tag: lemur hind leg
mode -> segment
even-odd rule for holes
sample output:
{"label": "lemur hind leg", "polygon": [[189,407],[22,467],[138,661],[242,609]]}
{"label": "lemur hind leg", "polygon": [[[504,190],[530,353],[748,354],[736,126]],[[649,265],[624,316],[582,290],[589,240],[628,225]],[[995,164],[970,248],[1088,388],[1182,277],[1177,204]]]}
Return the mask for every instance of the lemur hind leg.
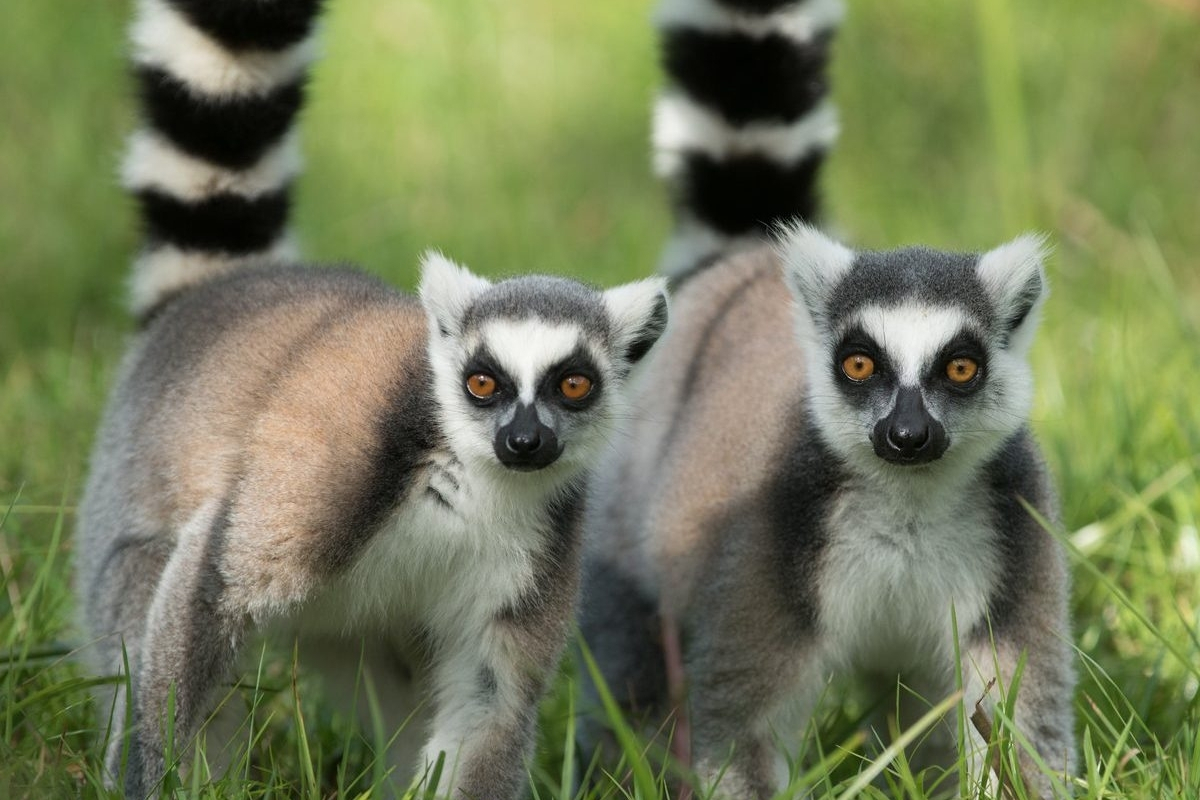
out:
{"label": "lemur hind leg", "polygon": [[[126,665],[135,675],[138,668],[145,623],[154,599],[155,576],[161,576],[170,557],[170,545],[164,538],[129,535],[115,541],[100,560],[98,571],[106,576],[104,584],[92,580],[82,591],[88,602],[82,610],[90,630],[108,630],[117,632],[95,642],[89,658],[97,674],[116,676],[116,683],[109,689],[97,692],[97,704],[102,729],[107,728],[107,747],[105,757],[106,781],[115,783],[120,777],[127,724],[126,710],[129,699],[126,687],[133,680],[125,673]],[[107,725],[104,718],[111,713]]]}
{"label": "lemur hind leg", "polygon": [[[230,612],[223,596],[223,582],[216,565],[222,536],[191,536],[182,540],[172,555],[158,583],[146,624],[139,667],[133,677],[135,726],[130,743],[125,784],[127,797],[140,798],[153,794],[167,771],[168,736],[177,749],[190,743],[207,716],[214,690],[233,673],[246,622],[243,614]],[[167,717],[173,701],[174,719]]]}
{"label": "lemur hind leg", "polygon": [[[617,566],[596,557],[585,570],[582,605],[579,622],[582,637],[619,708],[628,719],[645,722],[656,728],[666,710],[662,705],[668,694],[661,638],[661,622],[656,599],[645,595],[634,579],[622,573]],[[581,677],[581,715],[578,725],[580,767],[586,768],[597,757],[600,765],[613,766],[621,752],[608,724],[599,689],[586,666],[581,653],[577,656]]]}

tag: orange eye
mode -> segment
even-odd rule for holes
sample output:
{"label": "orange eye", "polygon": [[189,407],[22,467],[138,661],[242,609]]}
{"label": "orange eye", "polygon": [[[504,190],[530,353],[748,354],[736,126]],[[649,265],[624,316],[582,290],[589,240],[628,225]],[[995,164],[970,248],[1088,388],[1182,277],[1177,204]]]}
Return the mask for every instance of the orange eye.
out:
{"label": "orange eye", "polygon": [[976,375],[978,371],[978,365],[976,361],[972,359],[963,357],[954,359],[948,362],[946,368],[947,377],[954,383],[959,384],[964,384],[970,382]]}
{"label": "orange eye", "polygon": [[592,381],[588,378],[582,375],[575,374],[565,377],[560,384],[560,390],[564,397],[571,400],[579,400],[585,397],[590,393],[592,386]]}
{"label": "orange eye", "polygon": [[872,358],[864,354],[859,353],[848,356],[842,363],[842,368],[845,375],[852,380],[860,382],[865,380],[873,375],[875,370],[874,362]]}
{"label": "orange eye", "polygon": [[476,373],[467,378],[467,390],[474,397],[481,400],[489,399],[494,395],[497,389],[497,384],[495,379],[491,376],[485,373]]}

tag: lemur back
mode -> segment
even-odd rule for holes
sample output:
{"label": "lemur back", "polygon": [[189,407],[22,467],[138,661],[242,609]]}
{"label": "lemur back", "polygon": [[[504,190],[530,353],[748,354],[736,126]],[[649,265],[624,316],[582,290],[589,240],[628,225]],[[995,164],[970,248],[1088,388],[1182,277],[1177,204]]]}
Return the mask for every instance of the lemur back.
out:
{"label": "lemur back", "polygon": [[[267,634],[298,640],[304,659],[351,688],[365,669],[381,702],[395,791],[446,755],[440,793],[513,798],[520,792],[535,733],[537,705],[569,633],[579,575],[581,495],[588,471],[625,416],[623,392],[630,371],[660,337],[667,319],[663,281],[645,281],[603,291],[563,278],[531,276],[492,283],[433,253],[424,258],[418,299],[352,269],[303,266],[286,258],[288,191],[295,172],[291,123],[300,104],[317,2],[142,0],[133,36],[146,125],[130,142],[124,177],[140,202],[147,242],[134,270],[133,299],[141,326],[124,359],[95,447],[77,530],[77,598],[95,672],[117,675],[127,656],[131,674],[98,707],[115,715],[106,769],[131,798],[154,794],[179,755],[167,750],[166,730],[182,750],[194,740],[247,645]],[[210,765],[229,758],[210,751]]]}
{"label": "lemur back", "polygon": [[[671,329],[647,362],[653,381],[638,384],[630,433],[596,471],[589,492],[581,630],[609,687],[630,714],[647,719],[647,731],[670,729],[674,693],[663,658],[677,629],[681,643],[694,760],[703,789],[734,797],[769,797],[786,785],[786,763],[829,676],[853,674],[909,686],[902,726],[954,691],[960,669],[967,713],[986,692],[989,705],[1010,686],[1019,659],[1027,659],[1016,704],[1018,728],[1058,778],[1050,779],[1023,757],[1027,778],[1043,793],[1059,788],[1074,762],[1066,569],[1059,548],[1022,503],[1053,522],[1058,509],[1035,443],[1025,426],[1032,389],[1025,358],[1044,292],[1040,244],[1027,237],[978,257],[913,248],[889,253],[855,253],[798,221],[815,219],[818,169],[836,134],[835,113],[825,100],[824,66],[841,4],[665,0],[657,16],[669,86],[655,114],[656,163],[672,188],[677,224],[661,265],[675,281]],[[953,719],[916,754],[918,764],[954,761]],[[584,756],[613,744],[594,715],[581,723]],[[989,780],[981,742],[967,734],[971,781]],[[986,376],[963,389],[949,373],[959,368]]]}

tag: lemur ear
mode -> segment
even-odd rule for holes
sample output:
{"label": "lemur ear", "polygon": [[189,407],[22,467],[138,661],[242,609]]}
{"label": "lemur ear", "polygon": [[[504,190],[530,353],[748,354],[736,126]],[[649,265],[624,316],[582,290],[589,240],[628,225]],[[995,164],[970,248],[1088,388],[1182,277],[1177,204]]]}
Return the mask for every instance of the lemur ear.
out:
{"label": "lemur ear", "polygon": [[436,251],[425,251],[421,258],[421,275],[418,293],[423,306],[443,337],[461,333],[461,323],[464,315],[474,299],[492,285],[489,281],[476,275]]}
{"label": "lemur ear", "polygon": [[618,286],[603,293],[603,298],[611,324],[615,350],[630,364],[640,361],[662,335],[666,328],[668,317],[668,304],[666,290],[666,280],[662,278],[651,278]]}
{"label": "lemur ear", "polygon": [[827,307],[836,287],[849,271],[855,259],[854,252],[806,223],[797,223],[781,232],[776,248],[783,265],[784,279],[794,298],[798,309],[798,329],[812,335],[818,327],[827,324]]}
{"label": "lemur ear", "polygon": [[997,312],[1007,339],[1006,347],[1015,350],[1027,350],[1037,326],[1041,307],[1048,293],[1043,264],[1049,250],[1045,236],[1038,234],[1025,234],[982,255],[976,267],[976,273]]}

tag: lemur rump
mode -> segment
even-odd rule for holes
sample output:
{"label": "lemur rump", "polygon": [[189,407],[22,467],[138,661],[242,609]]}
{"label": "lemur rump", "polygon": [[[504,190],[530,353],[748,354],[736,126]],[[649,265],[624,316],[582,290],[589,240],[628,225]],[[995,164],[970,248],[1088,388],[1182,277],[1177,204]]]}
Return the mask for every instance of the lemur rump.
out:
{"label": "lemur rump", "polygon": [[402,790],[405,776],[447,754],[441,792],[472,797],[515,797],[522,787],[540,699],[569,633],[578,581],[580,500],[586,473],[623,417],[626,376],[660,336],[667,318],[662,281],[643,281],[603,292],[562,278],[526,277],[491,283],[433,253],[423,262],[419,301],[353,270],[290,266],[284,256],[291,118],[297,109],[315,3],[143,1],[135,31],[147,124],[131,144],[124,175],[141,202],[148,237],[134,280],[134,301],[144,322],[122,365],[94,451],[77,531],[77,595],[96,672],[115,674],[129,655],[131,699],[120,689],[100,705],[116,712],[115,732],[131,729],[126,762],[122,735],[114,735],[106,765],[131,798],[151,795],[168,767],[165,731],[182,747],[192,740],[248,643],[263,632],[299,638],[301,652],[351,684],[361,663],[378,691],[388,737],[419,707],[388,755]]}
{"label": "lemur rump", "polygon": [[[650,713],[652,729],[669,709],[658,635],[661,617],[681,626],[695,764],[701,780],[721,796],[770,797],[785,785],[786,760],[776,741],[793,747],[830,675],[856,674],[909,688],[902,726],[954,691],[961,670],[967,715],[982,696],[993,704],[1025,659],[1014,711],[1016,726],[1057,778],[1051,779],[1025,759],[1025,773],[1042,793],[1060,789],[1075,760],[1072,727],[1073,662],[1067,614],[1068,577],[1061,551],[1036,517],[1057,520],[1057,503],[1027,424],[1033,384],[1026,358],[1045,292],[1040,239],[1024,237],[980,256],[914,248],[881,253],[852,251],[805,224],[783,222],[816,212],[814,176],[830,141],[829,112],[818,93],[796,111],[787,87],[817,86],[835,15],[832,3],[681,2],[663,5],[664,46],[670,54],[679,42],[760,56],[722,62],[721,87],[741,85],[750,69],[774,69],[775,87],[751,122],[736,117],[735,97],[699,85],[678,66],[704,60],[664,59],[674,83],[656,117],[659,162],[675,190],[679,223],[663,264],[677,276],[670,330],[647,361],[654,382],[638,385],[633,427],[590,482],[581,628],[608,685],[631,712]],[[916,754],[925,761],[953,763],[953,719]],[[989,779],[983,741],[967,731],[971,781]],[[585,753],[605,740],[594,720],[583,727]],[[741,221],[730,211],[751,208]]]}

